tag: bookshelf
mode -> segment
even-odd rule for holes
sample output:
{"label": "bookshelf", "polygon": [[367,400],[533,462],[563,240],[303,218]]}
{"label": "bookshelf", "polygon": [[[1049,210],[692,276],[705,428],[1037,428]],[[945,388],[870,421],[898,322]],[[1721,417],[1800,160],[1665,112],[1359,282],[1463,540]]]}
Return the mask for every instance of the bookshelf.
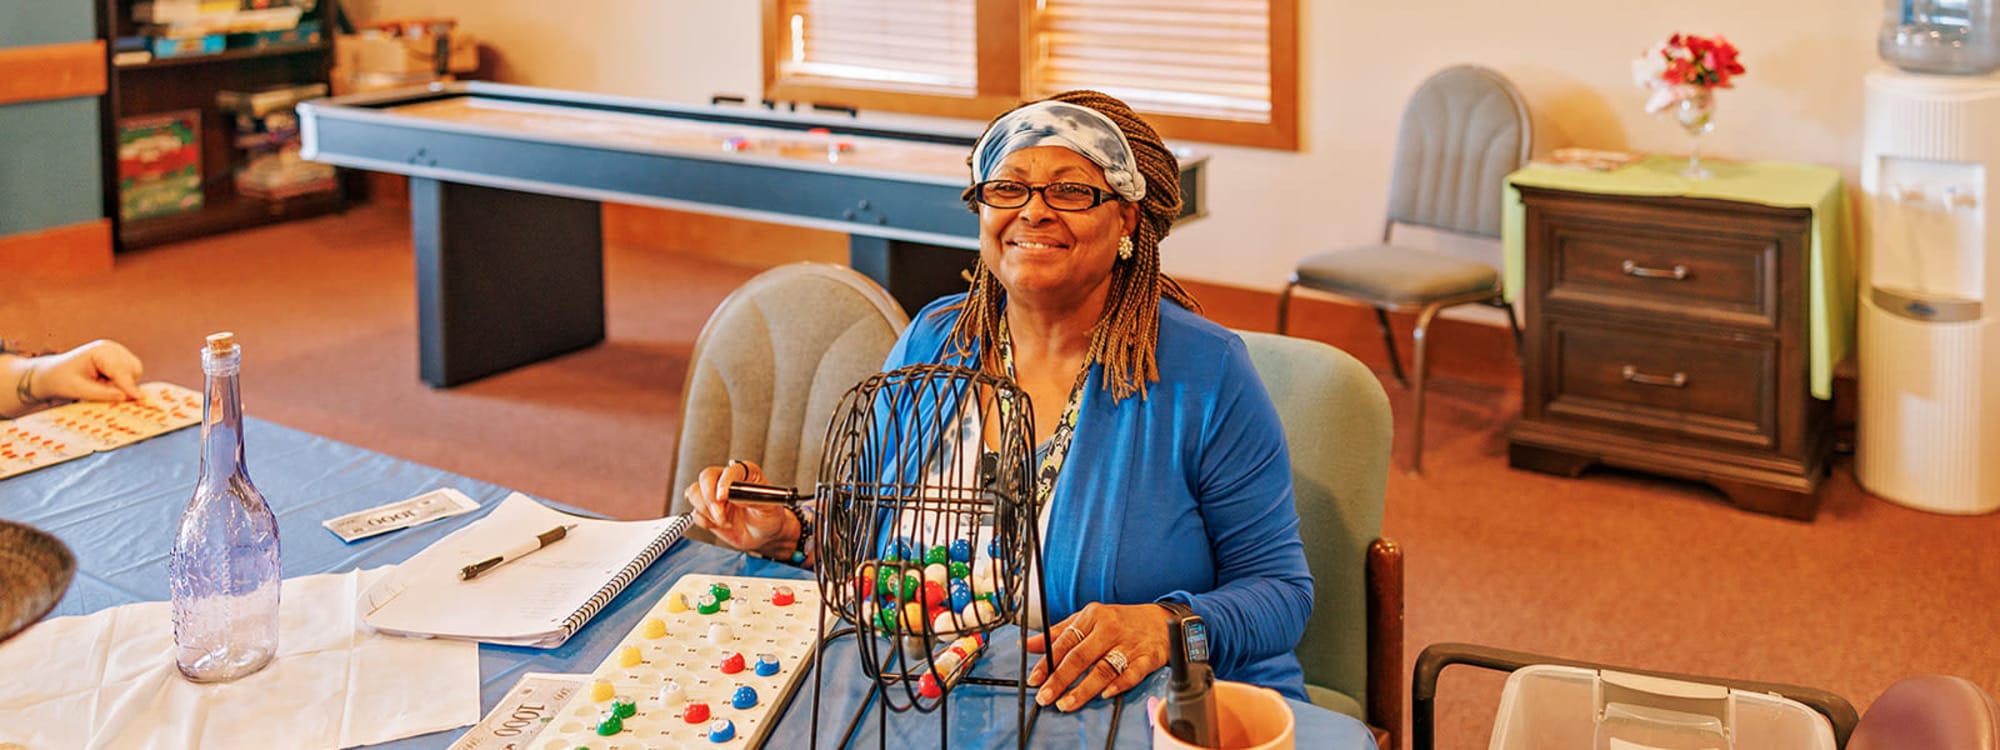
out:
{"label": "bookshelf", "polygon": [[[336,178],[336,189],[274,200],[238,194],[234,179],[235,170],[246,162],[251,152],[237,144],[232,121],[216,103],[217,91],[250,91],[295,84],[330,84],[337,15],[336,0],[321,0],[300,14],[300,21],[318,23],[318,39],[181,56],[155,56],[148,60],[119,62],[117,39],[142,35],[142,25],[134,21],[134,0],[99,0],[99,32],[107,40],[107,87],[99,117],[103,146],[103,200],[105,215],[111,219],[117,251],[130,250],[341,210],[348,204],[350,178]],[[125,219],[120,214],[120,124],[131,118],[184,111],[198,112],[198,166],[201,207],[165,215]]]}

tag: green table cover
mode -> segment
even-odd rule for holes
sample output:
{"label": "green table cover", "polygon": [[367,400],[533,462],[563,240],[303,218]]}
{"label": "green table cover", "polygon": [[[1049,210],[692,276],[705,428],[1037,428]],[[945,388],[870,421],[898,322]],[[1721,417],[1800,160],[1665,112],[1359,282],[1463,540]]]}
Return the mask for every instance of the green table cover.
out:
{"label": "green table cover", "polygon": [[1508,175],[1505,188],[1502,233],[1505,263],[1504,282],[1509,301],[1523,285],[1525,214],[1517,186],[1612,194],[1674,196],[1730,200],[1782,207],[1805,207],[1813,211],[1809,241],[1808,323],[1812,394],[1819,399],[1831,399],[1834,366],[1848,353],[1854,338],[1856,286],[1846,202],[1840,173],[1831,167],[1781,162],[1713,162],[1704,164],[1714,175],[1697,181],[1681,176],[1687,160],[1655,154],[1613,171],[1598,171],[1534,164]]}

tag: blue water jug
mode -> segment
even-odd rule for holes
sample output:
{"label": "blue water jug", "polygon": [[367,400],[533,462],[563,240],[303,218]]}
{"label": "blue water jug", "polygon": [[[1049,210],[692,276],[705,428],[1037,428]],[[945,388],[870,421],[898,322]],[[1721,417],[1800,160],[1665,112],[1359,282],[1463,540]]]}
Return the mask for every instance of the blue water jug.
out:
{"label": "blue water jug", "polygon": [[1885,61],[1905,71],[1949,75],[1982,75],[2000,69],[2000,16],[1996,16],[1996,0],[1885,0],[1885,15],[1878,37],[1878,52]]}

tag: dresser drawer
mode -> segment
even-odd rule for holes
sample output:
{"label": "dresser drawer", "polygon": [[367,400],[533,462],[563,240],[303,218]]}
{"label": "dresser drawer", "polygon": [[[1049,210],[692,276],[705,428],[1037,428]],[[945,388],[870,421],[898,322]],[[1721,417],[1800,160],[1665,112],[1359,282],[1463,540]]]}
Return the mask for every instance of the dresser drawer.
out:
{"label": "dresser drawer", "polygon": [[1603,311],[1626,312],[1648,319],[1684,320],[1766,330],[1779,328],[1784,292],[1780,285],[1780,259],[1799,256],[1785,251],[1804,242],[1807,224],[1783,210],[1711,201],[1674,201],[1597,197],[1576,201],[1560,193],[1524,193],[1529,230],[1544,256],[1531,285],[1539,291],[1539,300],[1558,311],[1591,316]]}
{"label": "dresser drawer", "polygon": [[1775,447],[1777,414],[1774,390],[1779,362],[1778,341],[1769,338],[1684,332],[1557,317],[1544,318],[1541,414],[1531,416],[1581,424],[1600,429],[1764,449]]}

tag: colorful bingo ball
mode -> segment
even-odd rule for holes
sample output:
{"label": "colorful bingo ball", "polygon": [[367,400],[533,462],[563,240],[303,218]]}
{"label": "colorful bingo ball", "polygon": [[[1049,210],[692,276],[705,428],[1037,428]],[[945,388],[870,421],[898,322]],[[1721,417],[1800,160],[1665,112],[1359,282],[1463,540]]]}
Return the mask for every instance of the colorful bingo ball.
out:
{"label": "colorful bingo ball", "polygon": [[636,714],[636,702],[627,698],[619,698],[613,702],[612,709],[613,715],[621,719],[630,718]]}
{"label": "colorful bingo ball", "polygon": [[647,618],[642,625],[642,637],[649,639],[658,639],[664,637],[667,631],[664,621],[658,618]]}
{"label": "colorful bingo ball", "polygon": [[594,683],[592,687],[591,698],[595,702],[602,702],[610,700],[615,696],[615,688],[610,682],[599,681]]}
{"label": "colorful bingo ball", "polygon": [[923,570],[923,580],[928,583],[933,582],[941,585],[949,581],[948,569],[943,563],[930,563],[925,566]]}
{"label": "colorful bingo ball", "polygon": [[712,743],[726,743],[735,737],[734,723],[727,719],[718,719],[709,725],[708,739]]}
{"label": "colorful bingo ball", "polygon": [[879,630],[890,632],[897,630],[898,622],[898,618],[897,611],[892,608],[883,608],[878,611],[874,619],[876,625]]}
{"label": "colorful bingo ball", "polygon": [[628,668],[637,666],[642,663],[643,657],[640,649],[635,646],[628,646],[620,649],[619,654],[619,664],[624,667]]}
{"label": "colorful bingo ball", "polygon": [[947,588],[939,581],[925,581],[922,590],[922,600],[927,607],[939,606],[948,599]]}
{"label": "colorful bingo ball", "polygon": [[972,557],[972,550],[971,543],[965,539],[956,539],[951,544],[948,552],[949,560],[957,562],[969,562]]}
{"label": "colorful bingo ball", "polygon": [[760,676],[773,676],[779,672],[780,666],[776,656],[770,653],[759,653],[754,669],[755,673]]}
{"label": "colorful bingo ball", "polygon": [[749,685],[740,686],[732,693],[731,702],[732,707],[739,710],[751,708],[758,704],[758,696],[756,690]]}
{"label": "colorful bingo ball", "polygon": [[970,586],[962,580],[954,580],[949,586],[949,599],[954,610],[962,610],[973,601],[973,592]]}
{"label": "colorful bingo ball", "polygon": [[943,694],[940,683],[934,673],[927,672],[919,679],[919,692],[922,697],[928,699],[937,699]]}
{"label": "colorful bingo ball", "polygon": [[726,674],[735,674],[741,672],[745,667],[745,660],[743,656],[740,652],[732,652],[720,661],[720,670]]}
{"label": "colorful bingo ball", "polygon": [[793,604],[796,599],[795,592],[788,586],[779,585],[775,589],[771,599],[771,603],[776,606],[787,606]]}
{"label": "colorful bingo ball", "polygon": [[704,702],[691,702],[683,709],[682,716],[685,722],[691,724],[697,724],[707,721],[710,716],[710,707]]}
{"label": "colorful bingo ball", "polygon": [[720,611],[721,603],[716,597],[711,594],[704,594],[697,602],[696,609],[699,614],[706,615],[713,615]]}
{"label": "colorful bingo ball", "polygon": [[595,728],[596,735],[605,736],[609,736],[617,734],[622,731],[623,727],[621,718],[614,714],[606,714],[600,721]]}
{"label": "colorful bingo ball", "polygon": [[682,593],[676,592],[669,595],[666,605],[666,608],[669,613],[678,613],[687,611],[689,607],[685,595]]}
{"label": "colorful bingo ball", "polygon": [[892,596],[896,594],[899,582],[902,577],[900,572],[896,567],[885,566],[880,569],[878,580],[878,586],[880,593],[886,596]]}
{"label": "colorful bingo ball", "polygon": [[970,565],[966,562],[954,561],[948,564],[947,570],[949,579],[954,580],[959,580],[969,578],[971,571]]}
{"label": "colorful bingo ball", "polygon": [[936,545],[927,550],[924,556],[924,562],[927,564],[941,564],[949,561],[949,549],[943,545]]}
{"label": "colorful bingo ball", "polygon": [[728,601],[731,597],[731,590],[727,583],[718,582],[711,585],[708,593],[718,601]]}

